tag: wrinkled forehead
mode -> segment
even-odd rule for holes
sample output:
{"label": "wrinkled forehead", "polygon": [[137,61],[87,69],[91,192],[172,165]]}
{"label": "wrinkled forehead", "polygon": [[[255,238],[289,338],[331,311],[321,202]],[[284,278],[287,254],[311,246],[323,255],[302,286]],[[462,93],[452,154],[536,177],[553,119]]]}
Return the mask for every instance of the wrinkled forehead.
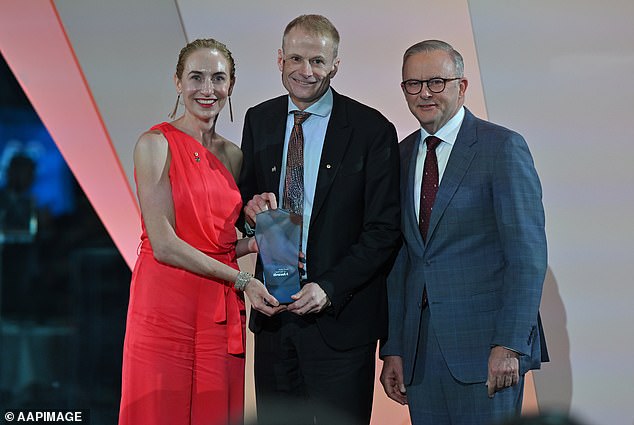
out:
{"label": "wrinkled forehead", "polygon": [[450,54],[441,50],[433,50],[414,53],[404,58],[403,62],[402,71],[403,77],[412,78],[419,78],[423,79],[435,77],[446,77],[455,73],[455,65]]}

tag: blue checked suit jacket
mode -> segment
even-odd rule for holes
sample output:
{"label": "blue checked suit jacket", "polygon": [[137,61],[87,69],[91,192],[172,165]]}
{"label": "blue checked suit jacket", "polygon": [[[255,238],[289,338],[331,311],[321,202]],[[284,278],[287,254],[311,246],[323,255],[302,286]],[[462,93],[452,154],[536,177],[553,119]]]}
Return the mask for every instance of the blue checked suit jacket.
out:
{"label": "blue checked suit jacket", "polygon": [[388,280],[389,334],[381,349],[381,355],[400,355],[403,359],[405,384],[410,384],[417,350],[423,288],[427,287],[431,319],[441,350],[454,377],[464,383],[486,382],[488,357],[492,346],[501,345],[521,353],[519,370],[522,374],[540,366],[541,358],[538,312],[547,264],[547,257],[541,187],[528,147],[522,136],[510,130],[477,118],[467,110],[441,182],[430,219],[427,244],[422,241],[414,206],[414,176],[417,149],[420,142],[420,130],[413,133],[400,142],[402,223],[403,245]]}

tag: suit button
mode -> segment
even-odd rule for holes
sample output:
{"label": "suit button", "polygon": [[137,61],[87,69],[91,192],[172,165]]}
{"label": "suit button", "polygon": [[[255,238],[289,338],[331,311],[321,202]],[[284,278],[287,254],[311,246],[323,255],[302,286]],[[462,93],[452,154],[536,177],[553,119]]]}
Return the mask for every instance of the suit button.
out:
{"label": "suit button", "polygon": [[432,261],[428,260],[426,262],[425,260],[425,265],[430,266],[432,263]]}

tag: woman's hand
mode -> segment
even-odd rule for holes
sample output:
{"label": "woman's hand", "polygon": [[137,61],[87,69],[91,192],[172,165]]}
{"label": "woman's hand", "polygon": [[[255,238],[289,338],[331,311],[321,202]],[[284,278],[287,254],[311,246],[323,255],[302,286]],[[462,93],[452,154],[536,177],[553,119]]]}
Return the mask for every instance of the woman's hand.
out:
{"label": "woman's hand", "polygon": [[281,305],[277,299],[271,295],[261,281],[253,277],[246,286],[244,291],[254,309],[268,316],[274,315],[286,309],[286,305]]}

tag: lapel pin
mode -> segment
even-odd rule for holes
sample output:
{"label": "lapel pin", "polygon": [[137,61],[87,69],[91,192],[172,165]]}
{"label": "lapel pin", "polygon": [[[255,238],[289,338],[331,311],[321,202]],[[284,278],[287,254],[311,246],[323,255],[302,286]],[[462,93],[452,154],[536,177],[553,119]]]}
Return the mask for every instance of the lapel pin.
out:
{"label": "lapel pin", "polygon": [[271,172],[276,172],[276,168],[277,169],[275,165],[273,168],[272,166]]}
{"label": "lapel pin", "polygon": [[196,162],[200,162],[200,158],[198,152],[195,152],[194,154],[195,160]]}
{"label": "lapel pin", "polygon": [[329,169],[331,168],[331,164],[326,164],[326,168]]}

